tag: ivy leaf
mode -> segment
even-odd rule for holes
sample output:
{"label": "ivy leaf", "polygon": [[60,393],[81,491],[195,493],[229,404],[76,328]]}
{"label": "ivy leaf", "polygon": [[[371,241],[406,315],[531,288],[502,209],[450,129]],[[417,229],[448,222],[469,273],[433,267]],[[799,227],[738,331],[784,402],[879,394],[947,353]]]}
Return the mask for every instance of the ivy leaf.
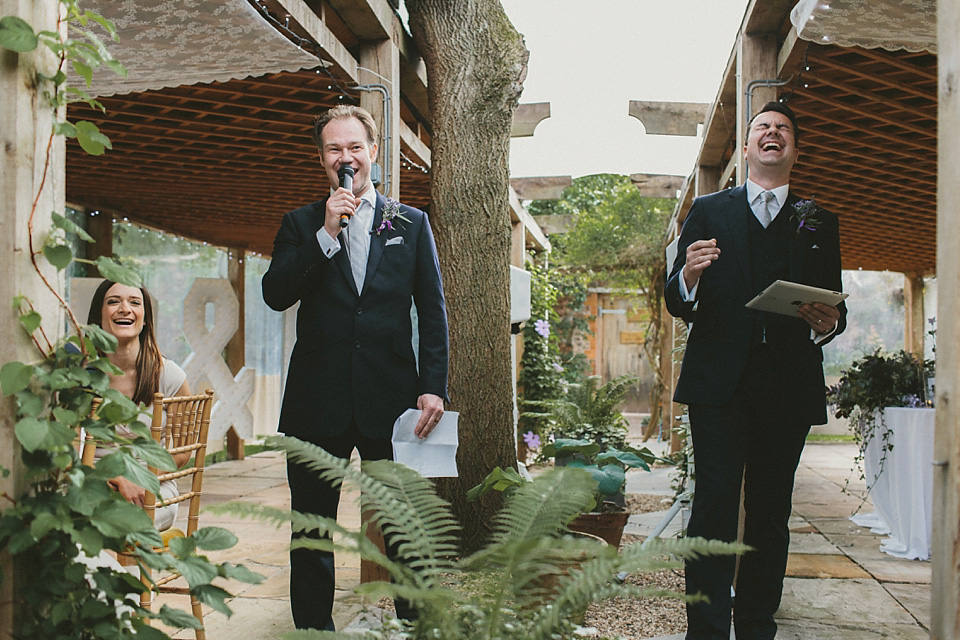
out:
{"label": "ivy leaf", "polygon": [[84,79],[87,87],[89,88],[92,83],[92,77],[93,71],[92,67],[78,60],[74,60],[72,64],[74,71]]}
{"label": "ivy leaf", "polygon": [[228,592],[221,588],[211,584],[204,584],[191,589],[191,594],[195,596],[199,601],[228,616],[232,614],[229,608],[226,604],[226,599],[231,596]]}
{"label": "ivy leaf", "polygon": [[197,547],[209,551],[225,550],[233,547],[238,541],[235,535],[228,530],[218,527],[204,527],[195,532],[191,537],[195,540]]}
{"label": "ivy leaf", "polygon": [[58,422],[66,426],[71,426],[75,425],[79,422],[80,418],[76,412],[60,407],[54,408],[52,413]]}
{"label": "ivy leaf", "polygon": [[129,286],[136,287],[141,287],[141,280],[139,275],[132,269],[122,266],[112,259],[104,256],[99,256],[95,262],[102,276],[109,280]]}
{"label": "ivy leaf", "polygon": [[77,134],[75,126],[71,123],[67,121],[57,122],[54,126],[54,131],[56,135],[62,135],[68,138],[75,138]]}
{"label": "ivy leaf", "polygon": [[112,149],[112,145],[108,137],[101,133],[98,127],[90,121],[80,121],[75,124],[78,142],[85,152],[91,155],[96,156],[102,155],[107,148]]}
{"label": "ivy leaf", "polygon": [[141,438],[134,442],[132,446],[133,452],[139,459],[148,464],[164,471],[170,471],[176,469],[176,464],[170,454],[162,445],[151,438]]}
{"label": "ivy leaf", "polygon": [[94,238],[81,227],[71,220],[56,212],[52,212],[52,221],[54,225],[68,233],[75,235],[86,242],[90,243],[94,242]]}
{"label": "ivy leaf", "polygon": [[70,264],[73,259],[73,253],[69,246],[65,245],[45,245],[43,248],[44,255],[50,263],[60,271]]}
{"label": "ivy leaf", "polygon": [[0,21],[0,46],[10,50],[22,53],[32,51],[38,46],[39,40],[32,28],[27,22],[16,16],[4,16]]}
{"label": "ivy leaf", "polygon": [[39,327],[43,318],[36,310],[32,310],[19,316],[19,321],[28,335],[32,335]]}
{"label": "ivy leaf", "polygon": [[116,337],[106,331],[97,325],[93,324],[84,326],[85,336],[90,339],[95,350],[102,353],[113,353],[116,349],[118,343]]}
{"label": "ivy leaf", "polygon": [[221,575],[226,578],[233,579],[250,584],[258,584],[264,580],[264,576],[253,571],[242,565],[233,565],[229,563],[223,563],[220,568]]}
{"label": "ivy leaf", "polygon": [[43,397],[25,389],[16,393],[16,398],[18,405],[19,414],[25,417],[38,417],[44,410],[46,405]]}
{"label": "ivy leaf", "polygon": [[90,518],[90,523],[107,537],[122,537],[152,527],[152,523],[144,510],[132,504],[122,500],[113,500],[99,507]]}
{"label": "ivy leaf", "polygon": [[169,546],[170,550],[176,557],[181,558],[188,556],[194,552],[197,546],[194,539],[186,537],[181,537],[170,540]]}
{"label": "ivy leaf", "polygon": [[71,444],[75,435],[74,431],[63,426],[58,423],[30,417],[19,420],[15,427],[15,433],[19,442],[29,452],[34,452],[40,449],[47,450]]}
{"label": "ivy leaf", "polygon": [[103,535],[94,527],[90,526],[86,526],[79,531],[75,537],[76,541],[88,556],[95,557],[103,548]]}
{"label": "ivy leaf", "polygon": [[[163,605],[159,612],[160,620],[166,625],[171,627],[180,628],[197,629],[202,627],[202,624],[192,615],[184,611],[173,608],[167,605]],[[138,638],[143,634],[138,633]]]}
{"label": "ivy leaf", "polygon": [[28,365],[15,361],[4,364],[0,370],[0,387],[4,396],[9,396],[25,389],[29,385],[33,375],[34,369],[33,365]]}
{"label": "ivy leaf", "polygon": [[[206,586],[210,586],[211,581],[218,576],[218,572],[214,565],[205,559],[194,557],[189,557],[177,560],[173,563],[176,569],[187,581],[190,586],[192,591],[196,588]],[[203,602],[203,598],[197,597]],[[213,606],[212,602],[207,602]]]}

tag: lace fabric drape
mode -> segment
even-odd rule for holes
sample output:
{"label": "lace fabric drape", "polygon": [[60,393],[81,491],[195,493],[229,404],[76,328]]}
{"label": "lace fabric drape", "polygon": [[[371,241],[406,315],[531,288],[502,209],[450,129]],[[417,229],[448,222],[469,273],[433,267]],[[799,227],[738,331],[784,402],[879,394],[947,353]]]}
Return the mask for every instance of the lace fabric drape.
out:
{"label": "lace fabric drape", "polygon": [[[96,24],[94,30],[104,39],[113,54],[129,71],[124,79],[105,69],[95,71],[91,93],[100,96],[122,94],[182,85],[225,80],[316,67],[318,60],[286,39],[246,0],[94,0],[89,7],[115,23],[120,40],[114,43]],[[70,71],[72,84],[82,86],[83,80]]]}
{"label": "lace fabric drape", "polygon": [[937,29],[936,0],[799,0],[791,13],[791,21],[802,39],[824,44],[895,50],[901,49],[913,52],[925,51],[936,52],[936,35]]}

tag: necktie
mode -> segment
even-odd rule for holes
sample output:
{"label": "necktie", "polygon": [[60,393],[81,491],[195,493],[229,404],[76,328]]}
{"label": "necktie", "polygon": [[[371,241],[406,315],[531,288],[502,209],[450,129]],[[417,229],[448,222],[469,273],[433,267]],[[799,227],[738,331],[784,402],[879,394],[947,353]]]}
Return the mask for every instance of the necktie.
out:
{"label": "necktie", "polygon": [[358,292],[363,290],[368,253],[370,224],[367,214],[369,207],[366,202],[362,202],[348,228],[349,254],[351,268]]}
{"label": "necktie", "polygon": [[765,190],[759,195],[760,205],[756,213],[757,218],[764,228],[767,228],[773,217],[773,209],[776,205],[775,194],[771,191]]}

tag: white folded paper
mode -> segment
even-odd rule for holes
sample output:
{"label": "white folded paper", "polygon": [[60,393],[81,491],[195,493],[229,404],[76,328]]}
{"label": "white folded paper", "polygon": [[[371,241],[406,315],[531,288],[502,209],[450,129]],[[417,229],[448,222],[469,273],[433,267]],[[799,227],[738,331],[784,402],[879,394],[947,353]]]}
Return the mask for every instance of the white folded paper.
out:
{"label": "white folded paper", "polygon": [[408,409],[395,421],[392,438],[394,460],[415,470],[425,477],[457,477],[456,455],[458,446],[458,412],[445,411],[437,425],[427,438],[421,440],[413,433],[421,414],[420,410]]}

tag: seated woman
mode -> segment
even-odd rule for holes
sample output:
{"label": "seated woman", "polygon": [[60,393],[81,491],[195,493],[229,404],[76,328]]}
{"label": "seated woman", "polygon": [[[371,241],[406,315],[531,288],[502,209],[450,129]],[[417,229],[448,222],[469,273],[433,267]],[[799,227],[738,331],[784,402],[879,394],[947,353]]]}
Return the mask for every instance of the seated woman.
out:
{"label": "seated woman", "polygon": [[[154,395],[158,391],[165,396],[190,395],[184,371],[172,361],[162,356],[156,338],[151,297],[145,288],[137,288],[105,280],[98,287],[91,302],[87,323],[97,325],[118,339],[118,344],[115,352],[108,356],[111,363],[123,371],[121,375],[110,375],[110,387],[122,393],[137,403],[143,403],[151,412]],[[169,529],[176,519],[178,504],[159,506],[160,501],[167,501],[179,495],[176,481],[161,482],[154,522],[159,531]],[[127,501],[142,507],[145,499],[145,489],[119,475],[109,482]],[[188,461],[190,453],[174,455],[174,461],[179,468]],[[125,426],[117,426],[118,434],[132,438],[136,436]],[[97,448],[96,459],[110,453],[110,449]]]}

